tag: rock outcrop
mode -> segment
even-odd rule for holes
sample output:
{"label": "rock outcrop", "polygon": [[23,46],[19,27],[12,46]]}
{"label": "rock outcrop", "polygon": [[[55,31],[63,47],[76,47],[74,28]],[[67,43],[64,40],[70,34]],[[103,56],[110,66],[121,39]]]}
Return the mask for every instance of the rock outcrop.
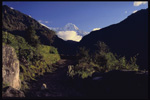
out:
{"label": "rock outcrop", "polygon": [[20,69],[19,66],[19,61],[15,52],[15,49],[10,46],[6,45],[3,45],[2,50],[3,50],[2,53],[2,58],[3,56],[2,63],[3,63],[2,70],[2,75],[3,83],[8,84],[8,86],[10,86],[18,90],[21,88],[21,82],[19,76]]}

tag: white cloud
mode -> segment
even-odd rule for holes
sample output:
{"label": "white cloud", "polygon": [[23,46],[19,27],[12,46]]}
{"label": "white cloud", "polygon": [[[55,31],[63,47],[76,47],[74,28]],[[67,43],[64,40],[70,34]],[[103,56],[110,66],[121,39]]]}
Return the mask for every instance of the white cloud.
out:
{"label": "white cloud", "polygon": [[82,38],[83,37],[79,35],[74,31],[60,31],[58,32],[57,33],[58,37],[62,38],[64,40],[71,40],[79,42]]}
{"label": "white cloud", "polygon": [[10,7],[10,9],[15,9],[12,7]]}
{"label": "white cloud", "polygon": [[135,13],[139,10],[136,10],[131,13]]}
{"label": "white cloud", "polygon": [[100,30],[102,28],[94,28],[92,31]]}
{"label": "white cloud", "polygon": [[127,13],[127,11],[124,12]]}
{"label": "white cloud", "polygon": [[136,6],[138,6],[149,3],[146,1],[134,1],[133,5]]}

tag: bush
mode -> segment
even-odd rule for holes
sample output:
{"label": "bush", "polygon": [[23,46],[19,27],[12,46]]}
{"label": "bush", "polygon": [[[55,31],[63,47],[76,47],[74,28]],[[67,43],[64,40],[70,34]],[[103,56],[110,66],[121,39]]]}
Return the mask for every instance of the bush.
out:
{"label": "bush", "polygon": [[71,77],[73,77],[75,74],[75,70],[73,65],[69,65],[68,68],[67,75]]}
{"label": "bush", "polygon": [[49,51],[50,54],[58,54],[57,49],[53,47],[51,47]]}
{"label": "bush", "polygon": [[109,52],[109,48],[104,42],[98,41],[96,45],[97,47],[97,51],[96,52],[101,54],[102,55]]}
{"label": "bush", "polygon": [[37,47],[38,46],[40,42],[39,38],[36,34],[36,32],[32,26],[29,26],[26,30],[26,39],[30,45],[35,46],[33,47]]}
{"label": "bush", "polygon": [[33,51],[29,49],[23,49],[19,50],[19,58],[25,57],[24,58],[29,62],[32,58],[33,60]]}
{"label": "bush", "polygon": [[81,47],[80,49],[79,47],[79,51],[77,55],[78,57],[79,55],[79,59],[83,59],[81,60],[85,59],[85,61],[89,60],[89,56],[90,58],[89,54],[89,50],[85,50],[87,49],[85,47]]}
{"label": "bush", "polygon": [[81,65],[79,64],[75,66],[68,66],[68,71],[67,72],[68,76],[72,77],[73,79],[75,75],[77,75],[83,79],[89,77],[87,76],[91,76],[95,71],[92,66],[93,65],[90,65],[86,63],[85,64],[84,66],[83,64]]}
{"label": "bush", "polygon": [[139,67],[136,63],[136,59],[137,61],[136,57],[138,55],[135,55],[135,56],[130,58],[130,60],[127,65],[127,69],[137,71],[139,70]]}
{"label": "bush", "polygon": [[115,53],[115,55],[111,52],[110,51],[107,45],[103,42],[98,42],[97,47],[97,49],[94,54],[89,55],[89,50],[84,49],[86,48],[82,48],[78,49],[81,51],[78,54],[79,58],[78,63],[75,67],[72,67],[72,71],[68,70],[69,75],[72,77],[77,74],[78,75],[82,78],[87,78],[87,77],[92,75],[95,72],[107,72],[113,70],[122,70],[126,69],[127,70],[138,71],[139,66],[136,63],[136,56],[132,57],[131,57],[130,61],[127,61],[125,57],[126,56],[120,57],[118,57]]}
{"label": "bush", "polygon": [[137,71],[138,69],[138,67],[136,63],[136,57],[131,57],[131,60],[129,61],[126,60],[125,56],[121,57],[118,58],[118,56],[113,54],[108,48],[108,46],[103,42],[98,42],[99,44],[97,45],[99,49],[98,50],[95,55],[95,59],[94,60],[97,65],[98,63],[98,65],[103,67],[104,72],[112,70],[121,70],[125,69],[128,70],[132,70]]}
{"label": "bush", "polygon": [[116,69],[117,71],[118,68],[117,67],[118,61],[114,55],[114,54],[110,52],[105,55],[106,59],[106,63],[107,69],[108,71]]}

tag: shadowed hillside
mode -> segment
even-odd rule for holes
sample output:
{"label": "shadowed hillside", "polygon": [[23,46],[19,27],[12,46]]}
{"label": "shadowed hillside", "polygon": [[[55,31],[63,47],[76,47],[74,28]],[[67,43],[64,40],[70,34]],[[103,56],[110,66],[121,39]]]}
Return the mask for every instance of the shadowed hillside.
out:
{"label": "shadowed hillside", "polygon": [[95,45],[98,41],[102,41],[106,43],[111,49],[111,50],[119,55],[125,56],[128,58],[137,54],[137,53],[139,54],[137,62],[143,68],[149,68],[147,67],[148,65],[148,9],[144,10],[141,10],[129,16],[124,20],[117,24],[114,24],[104,28],[100,30],[94,31],[87,35],[83,37],[84,38],[80,41],[80,45],[81,47],[85,46],[87,48],[92,50],[93,52],[96,48],[95,47]]}

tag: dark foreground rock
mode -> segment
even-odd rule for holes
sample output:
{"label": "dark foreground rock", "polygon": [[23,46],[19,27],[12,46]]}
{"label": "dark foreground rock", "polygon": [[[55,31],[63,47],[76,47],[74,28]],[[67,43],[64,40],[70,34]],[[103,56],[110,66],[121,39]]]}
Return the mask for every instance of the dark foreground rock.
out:
{"label": "dark foreground rock", "polygon": [[[148,97],[148,74],[146,73],[140,73],[133,71],[123,71],[115,70],[103,74],[99,74],[95,77],[94,75],[92,78],[86,79],[85,78],[84,85],[81,87],[86,91],[86,95],[92,98],[102,98],[107,99],[105,98],[112,99],[147,99]],[[95,79],[95,80],[92,79],[96,78]]]}
{"label": "dark foreground rock", "polygon": [[14,97],[12,98],[17,97],[25,97],[25,95],[22,91],[15,89],[10,86],[9,86],[3,89],[4,94],[3,92],[2,96],[3,98]]}

